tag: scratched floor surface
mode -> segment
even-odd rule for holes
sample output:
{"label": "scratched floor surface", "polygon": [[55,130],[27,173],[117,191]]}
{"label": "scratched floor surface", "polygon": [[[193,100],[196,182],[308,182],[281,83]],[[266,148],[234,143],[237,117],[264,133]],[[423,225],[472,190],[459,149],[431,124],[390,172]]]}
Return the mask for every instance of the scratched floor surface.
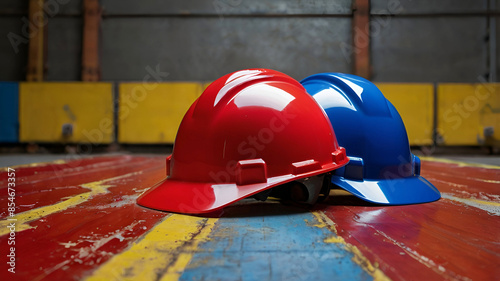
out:
{"label": "scratched floor surface", "polygon": [[121,155],[89,158],[67,162],[43,163],[14,167],[16,180],[15,213],[15,273],[9,272],[6,260],[11,247],[8,243],[10,237],[7,188],[8,172],[0,169],[0,218],[0,247],[2,266],[0,280],[290,280],[495,280],[500,274],[500,167],[464,164],[433,159],[424,159],[421,173],[443,193],[443,199],[433,203],[405,206],[384,207],[368,204],[338,190],[334,190],[329,200],[311,210],[277,203],[246,200],[208,217],[200,217],[166,213],[143,208],[135,204],[136,197],[165,176],[165,156],[154,157]]}

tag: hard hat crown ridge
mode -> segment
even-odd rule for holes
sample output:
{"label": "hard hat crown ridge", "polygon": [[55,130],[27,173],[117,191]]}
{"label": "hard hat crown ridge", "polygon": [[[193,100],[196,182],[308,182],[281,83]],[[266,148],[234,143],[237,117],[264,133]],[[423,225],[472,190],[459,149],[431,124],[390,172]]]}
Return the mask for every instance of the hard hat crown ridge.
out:
{"label": "hard hat crown ridge", "polygon": [[[338,96],[335,99],[343,98],[353,108],[357,111],[362,111],[364,115],[375,116],[384,116],[392,118],[392,112],[388,106],[388,102],[379,89],[371,82],[361,77],[353,75],[341,73],[319,73],[304,79],[300,82],[304,85],[310,82],[314,83],[316,87],[327,90],[335,90]],[[327,96],[323,99],[331,99],[333,95],[324,94],[314,98],[317,100],[323,96]]]}
{"label": "hard hat crown ridge", "polygon": [[[145,193],[138,200],[139,204],[151,208],[183,213],[201,213],[216,210],[243,198],[248,197],[282,184],[300,179],[327,173],[344,165],[348,162],[344,149],[338,146],[332,127],[324,111],[296,80],[280,72],[264,69],[248,69],[223,76],[212,83],[187,111],[179,127],[171,157],[167,158],[167,179]],[[307,201],[311,201],[318,196],[309,196]]]}
{"label": "hard hat crown ridge", "polygon": [[228,74],[218,79],[209,85],[202,96],[195,102],[200,104],[195,109],[193,117],[204,116],[210,112],[218,105],[222,107],[229,102],[242,90],[252,85],[268,81],[271,82],[282,82],[290,85],[294,85],[299,88],[303,89],[302,85],[297,81],[287,75],[266,69],[247,69]]}

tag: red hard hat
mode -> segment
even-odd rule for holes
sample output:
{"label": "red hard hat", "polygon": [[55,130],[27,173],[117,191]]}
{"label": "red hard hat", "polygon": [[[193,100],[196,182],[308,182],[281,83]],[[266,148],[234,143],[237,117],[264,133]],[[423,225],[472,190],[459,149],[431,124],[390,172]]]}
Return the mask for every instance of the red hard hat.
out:
{"label": "red hard hat", "polygon": [[138,204],[149,208],[182,213],[202,213],[214,211],[241,199],[282,184],[299,179],[326,173],[345,165],[348,161],[344,149],[338,146],[335,135],[328,118],[323,110],[296,80],[280,72],[264,69],[249,69],[235,72],[222,77],[213,82],[191,106],[183,118],[177,134],[172,155],[167,158],[167,178],[143,194],[138,199]]}

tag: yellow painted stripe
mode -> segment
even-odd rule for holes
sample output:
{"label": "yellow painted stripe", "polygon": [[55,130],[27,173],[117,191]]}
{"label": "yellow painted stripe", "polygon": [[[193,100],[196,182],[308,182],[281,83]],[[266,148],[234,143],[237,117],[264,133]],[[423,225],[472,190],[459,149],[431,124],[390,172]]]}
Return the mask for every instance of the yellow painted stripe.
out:
{"label": "yellow painted stripe", "polygon": [[463,199],[465,200],[469,200],[476,203],[486,205],[498,207],[500,207],[500,203],[496,202],[482,200],[476,199]]}
{"label": "yellow painted stripe", "polygon": [[332,236],[325,239],[324,242],[327,243],[337,243],[343,245],[346,250],[354,254],[353,261],[364,269],[368,274],[372,276],[374,281],[387,281],[392,279],[388,277],[379,269],[377,264],[372,264],[361,252],[357,247],[351,244],[346,242],[343,237],[339,236],[335,226],[335,223],[322,212],[316,211],[312,212],[318,223],[314,226],[321,228],[326,228],[332,231]]}
{"label": "yellow painted stripe", "polygon": [[462,203],[466,205],[480,209],[495,215],[500,216],[500,203],[491,201],[482,200],[471,198],[462,198],[451,195],[453,194],[447,193],[441,193],[442,197],[446,199],[451,200]]}
{"label": "yellow painted stripe", "polygon": [[500,184],[500,181],[498,180],[491,180],[479,179],[475,179],[483,182],[491,183]]}
{"label": "yellow painted stripe", "polygon": [[426,161],[440,162],[443,163],[456,164],[460,167],[474,167],[490,169],[500,169],[500,166],[491,165],[485,164],[474,163],[470,163],[459,161],[447,159],[431,157],[421,156],[419,156],[420,159]]}
{"label": "yellow painted stripe", "polygon": [[7,234],[11,231],[7,227],[9,224],[14,222],[16,227],[16,233],[33,227],[28,224],[29,222],[37,220],[48,215],[62,211],[75,206],[89,200],[92,196],[109,192],[108,188],[114,186],[103,184],[106,182],[128,177],[142,173],[141,171],[119,176],[99,181],[83,184],[80,186],[91,190],[88,192],[76,195],[64,201],[55,204],[34,209],[17,214],[12,218],[0,220],[0,236]]}
{"label": "yellow painted stripe", "polygon": [[192,258],[199,244],[209,240],[208,236],[211,232],[217,219],[213,218],[204,218],[175,214],[171,214],[160,223],[148,232],[145,236],[122,253],[116,255],[110,260],[96,270],[92,275],[85,279],[87,281],[110,280],[177,280],[183,272],[185,268]]}

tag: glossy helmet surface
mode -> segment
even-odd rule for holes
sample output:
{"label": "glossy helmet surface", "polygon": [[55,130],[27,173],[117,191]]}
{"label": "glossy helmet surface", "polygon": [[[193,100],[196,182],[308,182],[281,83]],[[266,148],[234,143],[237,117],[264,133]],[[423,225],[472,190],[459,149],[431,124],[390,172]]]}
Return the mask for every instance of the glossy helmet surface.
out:
{"label": "glossy helmet surface", "polygon": [[248,69],[226,75],[214,81],[192,105],[185,115],[180,125],[175,141],[172,155],[167,158],[167,179],[147,191],[138,198],[138,204],[149,208],[182,213],[201,213],[214,211],[241,199],[288,182],[329,172],[342,166],[348,162],[344,149],[338,146],[335,135],[328,118],[323,110],[296,80],[280,72],[264,69]]}
{"label": "glossy helmet surface", "polygon": [[335,131],[339,145],[345,148],[350,161],[348,165],[335,171],[332,177],[332,183],[350,192],[361,199],[375,203],[392,205],[421,203],[439,200],[440,192],[428,181],[420,175],[420,159],[411,153],[405,126],[398,112],[373,83],[363,78],[354,75],[338,73],[321,73],[306,78],[300,82],[323,108],[327,114]]}

